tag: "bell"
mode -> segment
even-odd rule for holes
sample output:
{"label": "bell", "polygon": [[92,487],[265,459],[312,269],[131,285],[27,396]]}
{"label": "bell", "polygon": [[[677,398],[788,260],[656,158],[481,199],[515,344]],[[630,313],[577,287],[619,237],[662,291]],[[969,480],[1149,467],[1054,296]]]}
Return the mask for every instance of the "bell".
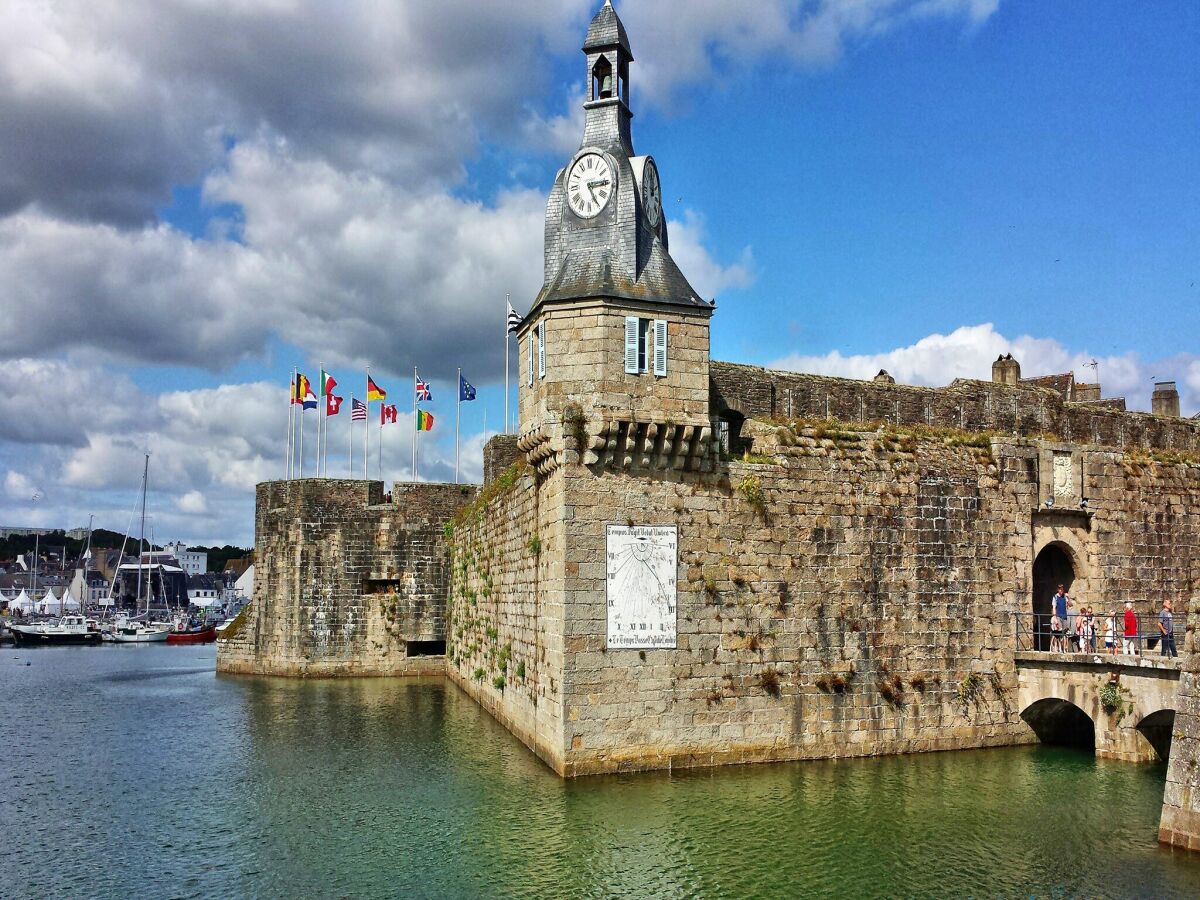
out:
{"label": "bell", "polygon": [[600,91],[600,99],[606,99],[612,97],[612,77],[610,73],[609,75],[605,75],[602,81]]}

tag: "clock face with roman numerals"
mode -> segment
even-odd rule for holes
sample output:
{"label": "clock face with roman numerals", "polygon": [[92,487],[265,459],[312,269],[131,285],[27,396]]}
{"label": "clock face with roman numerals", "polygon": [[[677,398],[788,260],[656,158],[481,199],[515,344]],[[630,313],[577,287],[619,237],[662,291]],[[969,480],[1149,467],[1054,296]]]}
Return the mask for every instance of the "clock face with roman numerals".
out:
{"label": "clock face with roman numerals", "polygon": [[605,157],[597,153],[586,153],[578,158],[568,173],[566,184],[568,205],[579,218],[590,219],[599,214],[607,205],[613,194],[613,172]]}

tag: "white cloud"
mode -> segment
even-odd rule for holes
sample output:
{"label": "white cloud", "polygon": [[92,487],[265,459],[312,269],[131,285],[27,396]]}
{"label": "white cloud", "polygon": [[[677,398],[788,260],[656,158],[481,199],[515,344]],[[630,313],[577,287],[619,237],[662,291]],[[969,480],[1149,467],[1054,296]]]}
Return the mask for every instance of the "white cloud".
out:
{"label": "white cloud", "polygon": [[6,474],[4,484],[5,493],[11,500],[30,501],[33,497],[37,490],[33,483],[28,477],[21,473],[10,469]]}
{"label": "white cloud", "polygon": [[208,513],[208,505],[205,495],[199,491],[193,490],[184,494],[177,499],[176,504],[180,512],[190,515],[203,515]]}
{"label": "white cloud", "polygon": [[668,104],[684,85],[710,81],[730,69],[743,69],[777,58],[800,67],[828,66],[840,59],[848,46],[876,39],[900,27],[925,19],[943,18],[962,22],[966,28],[977,28],[997,10],[1000,0],[741,0],[626,0],[618,9],[630,33],[636,37],[633,48],[640,64],[636,78],[637,89],[657,104]]}
{"label": "white cloud", "polygon": [[[835,350],[823,355],[793,354],[771,363],[772,368],[869,380],[881,369],[885,369],[901,383],[942,386],[957,378],[990,379],[992,362],[1000,355],[1010,353],[1021,363],[1023,377],[1074,372],[1080,382],[1092,381],[1094,375],[1089,363],[1098,362],[1098,374],[1106,397],[1125,396],[1130,409],[1148,409],[1153,373],[1188,367],[1191,357],[1181,357],[1149,363],[1132,353],[1096,357],[1088,352],[1069,349],[1053,338],[1040,338],[1026,335],[1010,339],[996,331],[991,323],[961,327],[947,335],[931,334],[907,346],[871,354],[844,355]],[[1187,381],[1193,392],[1184,401],[1185,408],[1194,409],[1200,405],[1200,362],[1191,361]]]}
{"label": "white cloud", "polygon": [[680,268],[703,298],[710,300],[718,297],[726,290],[750,287],[755,277],[755,264],[752,250],[749,246],[742,250],[737,261],[725,266],[716,262],[704,245],[706,235],[703,217],[695,211],[687,210],[682,220],[672,220],[668,222],[668,231],[671,257],[679,264]]}

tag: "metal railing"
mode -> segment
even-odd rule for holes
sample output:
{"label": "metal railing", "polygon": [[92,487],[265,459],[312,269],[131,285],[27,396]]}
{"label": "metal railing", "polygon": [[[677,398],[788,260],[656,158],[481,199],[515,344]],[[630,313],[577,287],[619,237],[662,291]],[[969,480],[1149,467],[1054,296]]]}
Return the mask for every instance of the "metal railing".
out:
{"label": "metal railing", "polygon": [[[1018,613],[1014,615],[1016,650],[1033,651],[1099,655],[1131,654],[1136,655],[1150,654],[1171,655],[1169,646],[1164,648],[1164,636],[1160,631],[1158,614],[1147,616],[1136,614],[1136,634],[1125,636],[1124,609],[1114,613],[1094,613],[1090,617],[1071,610],[1064,621],[1048,613]],[[1171,635],[1176,657],[1182,648],[1185,627],[1177,613],[1172,620]]]}

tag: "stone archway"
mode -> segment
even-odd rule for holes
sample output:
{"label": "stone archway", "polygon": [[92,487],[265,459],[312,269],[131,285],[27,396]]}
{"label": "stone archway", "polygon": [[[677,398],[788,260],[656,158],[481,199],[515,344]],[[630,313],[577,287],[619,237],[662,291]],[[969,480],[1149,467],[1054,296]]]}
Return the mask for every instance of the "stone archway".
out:
{"label": "stone archway", "polygon": [[1175,711],[1171,709],[1162,709],[1147,715],[1137,724],[1136,728],[1154,749],[1160,760],[1165,762],[1169,759],[1175,716]]}
{"label": "stone archway", "polygon": [[1051,697],[1034,702],[1021,713],[1021,717],[1033,730],[1042,743],[1057,745],[1073,746],[1094,751],[1096,747],[1096,732],[1094,720],[1082,708],[1067,700]]}
{"label": "stone archway", "polygon": [[1038,553],[1033,566],[1033,583],[1032,604],[1033,620],[1030,624],[1033,634],[1035,650],[1044,651],[1049,650],[1050,634],[1050,617],[1053,613],[1051,600],[1059,584],[1063,584],[1069,593],[1076,579],[1076,570],[1073,555],[1065,545],[1056,542],[1048,544]]}

